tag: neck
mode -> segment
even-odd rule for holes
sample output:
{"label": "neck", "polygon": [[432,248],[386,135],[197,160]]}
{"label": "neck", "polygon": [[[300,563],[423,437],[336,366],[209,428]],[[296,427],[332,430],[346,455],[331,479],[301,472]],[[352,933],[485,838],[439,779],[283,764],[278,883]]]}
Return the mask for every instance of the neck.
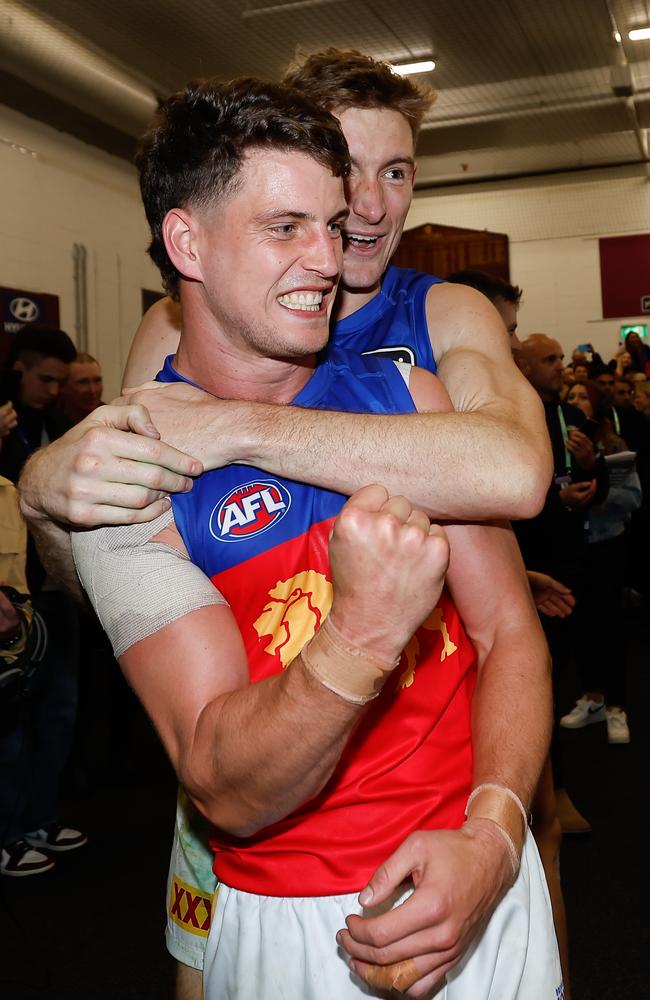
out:
{"label": "neck", "polygon": [[180,374],[213,395],[221,398],[280,404],[290,403],[309,380],[316,364],[315,355],[292,358],[263,356],[231,332],[223,328],[209,311],[200,305],[182,300],[183,321],[179,346],[174,361],[174,368]]}
{"label": "neck", "polygon": [[335,306],[335,321],[340,321],[355,313],[373,299],[379,292],[381,288],[381,281],[369,288],[349,288],[345,286],[344,282],[341,282]]}

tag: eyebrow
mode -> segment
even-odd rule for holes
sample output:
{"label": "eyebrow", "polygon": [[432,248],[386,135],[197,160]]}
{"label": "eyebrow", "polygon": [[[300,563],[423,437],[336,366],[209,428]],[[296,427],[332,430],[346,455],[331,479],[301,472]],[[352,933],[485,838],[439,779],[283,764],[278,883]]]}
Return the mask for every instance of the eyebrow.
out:
{"label": "eyebrow", "polygon": [[[403,165],[407,165],[415,168],[415,160],[413,157],[403,156],[395,156],[387,160],[379,166],[379,170],[384,170],[392,166]],[[358,167],[360,162],[351,157],[351,162],[353,166]]]}
{"label": "eyebrow", "polygon": [[[280,218],[285,218],[315,222],[319,221],[313,213],[296,211],[288,209],[278,208],[260,214],[252,219],[256,223],[263,223],[273,221]],[[346,206],[334,215],[329,221],[345,218],[349,215],[349,210]]]}

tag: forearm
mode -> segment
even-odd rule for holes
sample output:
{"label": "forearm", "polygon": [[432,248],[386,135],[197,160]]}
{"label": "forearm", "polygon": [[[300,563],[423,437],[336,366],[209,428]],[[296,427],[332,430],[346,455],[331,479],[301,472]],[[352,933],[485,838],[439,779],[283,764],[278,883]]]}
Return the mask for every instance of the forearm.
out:
{"label": "forearm", "polygon": [[30,532],[35,542],[39,557],[48,576],[62,589],[80,604],[86,605],[86,598],[78,578],[72,552],[70,532],[47,518],[40,516],[21,499],[21,510],[28,523]]}
{"label": "forearm", "polygon": [[511,636],[508,641],[497,642],[480,667],[474,699],[472,722],[474,754],[473,787],[487,783],[503,784],[517,794],[528,810],[548,751],[552,724],[550,663],[548,651],[541,628],[534,626],[519,636]]}
{"label": "forearm", "polygon": [[17,487],[21,512],[34,539],[39,556],[48,576],[55,581],[79,603],[85,604],[85,596],[77,575],[72,552],[70,533],[47,516],[38,502],[38,498],[47,494],[47,484],[40,481],[39,458],[44,452],[42,450],[31,457],[24,467]]}
{"label": "forearm", "polygon": [[332,774],[349,736],[363,709],[330,692],[304,669],[300,655],[283,674],[232,692],[210,703],[199,717],[191,750],[180,766],[180,777],[197,805],[216,825],[238,836],[247,836],[285,816],[319,792]]}
{"label": "forearm", "polygon": [[[496,418],[484,412],[375,415],[314,411],[289,407],[279,408],[258,404],[244,410],[233,431],[241,437],[237,460],[298,481],[304,481],[348,495],[369,482],[381,482],[391,493],[402,494],[437,520],[479,520],[531,516],[540,506],[538,483],[539,451]],[[201,451],[199,455],[207,464],[224,459]],[[215,442],[220,451],[224,444]]]}

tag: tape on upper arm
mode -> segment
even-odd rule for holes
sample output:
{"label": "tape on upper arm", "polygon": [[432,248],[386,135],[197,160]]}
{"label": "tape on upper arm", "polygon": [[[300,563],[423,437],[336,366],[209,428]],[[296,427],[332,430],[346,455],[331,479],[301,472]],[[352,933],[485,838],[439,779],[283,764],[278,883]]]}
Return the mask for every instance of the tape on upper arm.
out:
{"label": "tape on upper arm", "polygon": [[89,531],[72,533],[72,548],[79,578],[113,646],[114,655],[118,657],[133,645],[193,611],[211,605],[226,605],[226,601],[198,566],[193,564],[186,555],[166,544],[150,541],[154,536],[174,523],[171,509],[155,520],[144,524],[104,527]]}

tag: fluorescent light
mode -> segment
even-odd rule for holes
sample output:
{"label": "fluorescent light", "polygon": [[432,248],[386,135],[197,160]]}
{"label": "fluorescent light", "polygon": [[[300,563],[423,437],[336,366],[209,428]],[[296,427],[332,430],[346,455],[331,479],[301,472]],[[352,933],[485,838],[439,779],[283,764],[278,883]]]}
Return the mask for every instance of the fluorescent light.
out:
{"label": "fluorescent light", "polygon": [[643,28],[630,30],[627,37],[631,40],[641,40],[650,39],[650,26]]}
{"label": "fluorescent light", "polygon": [[428,60],[406,64],[393,64],[392,67],[393,72],[402,76],[428,72],[432,71],[434,69],[436,64],[433,60]]}

